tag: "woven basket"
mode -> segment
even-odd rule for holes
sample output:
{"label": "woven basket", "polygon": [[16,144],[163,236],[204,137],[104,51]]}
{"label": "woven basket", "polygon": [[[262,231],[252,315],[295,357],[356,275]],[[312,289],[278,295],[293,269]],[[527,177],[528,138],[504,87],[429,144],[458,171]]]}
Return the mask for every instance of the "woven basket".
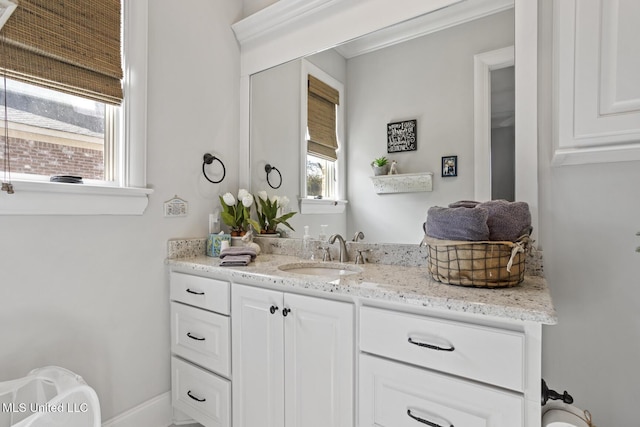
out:
{"label": "woven basket", "polygon": [[526,252],[529,241],[529,236],[523,236],[516,242],[488,241],[479,241],[475,242],[444,240],[436,239],[425,236],[424,242],[428,248],[428,270],[433,279],[442,283],[465,286],[494,288],[514,286],[524,281]]}

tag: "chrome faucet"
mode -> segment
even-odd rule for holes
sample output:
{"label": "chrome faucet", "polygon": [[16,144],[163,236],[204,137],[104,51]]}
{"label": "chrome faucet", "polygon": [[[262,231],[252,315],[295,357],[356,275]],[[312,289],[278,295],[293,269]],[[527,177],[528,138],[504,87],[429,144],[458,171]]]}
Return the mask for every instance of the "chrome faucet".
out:
{"label": "chrome faucet", "polygon": [[336,239],[338,239],[340,244],[339,249],[339,261],[342,262],[347,262],[348,260],[348,256],[345,241],[343,237],[339,234],[333,234],[335,235],[331,235],[328,241],[331,245],[332,244],[334,243]]}
{"label": "chrome faucet", "polygon": [[365,237],[362,231],[357,231],[359,232],[356,232],[352,240],[354,242],[358,242],[359,239],[364,239]]}

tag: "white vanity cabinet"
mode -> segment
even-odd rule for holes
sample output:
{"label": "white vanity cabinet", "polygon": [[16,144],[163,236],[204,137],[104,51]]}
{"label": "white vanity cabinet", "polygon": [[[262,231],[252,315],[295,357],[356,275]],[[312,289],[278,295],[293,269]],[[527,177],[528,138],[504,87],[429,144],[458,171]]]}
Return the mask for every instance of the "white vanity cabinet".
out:
{"label": "white vanity cabinet", "polygon": [[388,427],[429,425],[433,427],[466,426],[503,427],[540,425],[540,403],[536,382],[540,382],[539,359],[533,352],[540,344],[517,325],[501,327],[435,317],[424,314],[413,314],[373,307],[360,307],[359,404],[359,427],[371,426]]}
{"label": "white vanity cabinet", "polygon": [[229,427],[231,423],[231,383],[230,310],[230,282],[176,272],[170,272],[170,285],[172,397],[173,407],[207,427]]}
{"label": "white vanity cabinet", "polygon": [[218,267],[207,257],[170,261],[171,300],[172,402],[175,408],[207,427],[446,427],[539,427],[541,419],[541,380],[542,326],[557,321],[546,283],[541,277],[528,277],[516,288],[477,291],[473,289],[436,284],[418,267],[366,264],[361,273],[342,276],[339,281],[295,276],[278,268],[296,261],[296,257],[271,254],[247,268]]}
{"label": "white vanity cabinet", "polygon": [[354,425],[354,304],[288,293],[256,287],[234,284],[232,292],[233,401],[233,427],[350,427]]}

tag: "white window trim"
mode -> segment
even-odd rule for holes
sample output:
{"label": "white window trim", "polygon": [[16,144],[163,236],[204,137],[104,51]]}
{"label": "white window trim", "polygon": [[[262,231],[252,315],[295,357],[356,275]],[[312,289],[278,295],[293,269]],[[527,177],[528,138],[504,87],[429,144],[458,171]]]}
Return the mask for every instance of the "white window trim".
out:
{"label": "white window trim", "polygon": [[306,143],[300,151],[300,196],[300,214],[309,214],[344,213],[347,202],[344,198],[346,194],[346,180],[345,111],[344,84],[331,76],[307,60],[301,59],[301,86],[300,141],[306,142],[307,134],[307,106],[308,98],[307,75],[311,74],[338,90],[340,98],[336,113],[338,145],[339,143],[338,159],[336,165],[336,172],[338,179],[338,186],[336,190],[336,199],[310,199],[306,197],[306,187],[307,179],[306,174],[307,150]]}
{"label": "white window trim", "polygon": [[124,100],[121,109],[122,125],[118,150],[124,150],[124,156],[118,156],[123,164],[118,164],[121,175],[114,185],[102,182],[87,182],[83,184],[52,183],[45,181],[12,179],[15,194],[0,193],[0,215],[142,215],[148,204],[148,195],[154,191],[146,187],[147,87],[147,54],[148,0],[123,1],[124,13],[124,59],[124,76],[123,80]]}
{"label": "white window trim", "polygon": [[305,198],[299,200],[300,204],[300,214],[338,214],[343,213],[346,209],[347,200],[312,199]]}

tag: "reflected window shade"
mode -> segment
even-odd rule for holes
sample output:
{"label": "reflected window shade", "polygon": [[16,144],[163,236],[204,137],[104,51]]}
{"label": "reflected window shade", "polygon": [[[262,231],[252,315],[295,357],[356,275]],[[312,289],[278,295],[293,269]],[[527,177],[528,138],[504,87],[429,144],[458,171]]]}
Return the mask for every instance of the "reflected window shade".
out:
{"label": "reflected window shade", "polygon": [[338,91],[309,74],[308,79],[308,114],[307,125],[309,134],[309,138],[307,148],[308,153],[313,155],[331,160],[337,160],[337,153],[338,145],[336,133],[336,107],[339,103],[339,95]]}
{"label": "reflected window shade", "polygon": [[17,7],[0,32],[0,67],[9,78],[111,104],[119,104],[122,100],[121,23],[121,0],[67,0],[63,2],[47,0],[21,0]]}

